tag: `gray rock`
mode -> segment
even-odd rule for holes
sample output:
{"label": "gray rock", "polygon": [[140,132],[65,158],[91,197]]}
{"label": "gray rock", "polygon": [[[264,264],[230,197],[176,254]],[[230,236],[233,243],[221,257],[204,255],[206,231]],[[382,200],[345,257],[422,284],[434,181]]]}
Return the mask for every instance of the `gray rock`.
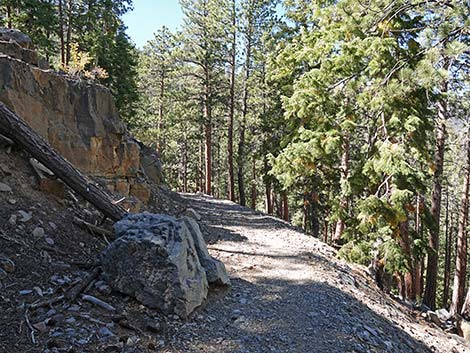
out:
{"label": "gray rock", "polygon": [[184,222],[176,220],[175,218],[163,215],[145,214],[132,214],[113,225],[117,238],[101,255],[103,268],[107,277],[107,281],[113,289],[132,296],[148,307],[157,308],[168,314],[175,314],[183,318],[187,317],[194,309],[201,305],[207,296],[208,288],[206,273],[200,263],[193,239]]}
{"label": "gray rock", "polygon": [[15,215],[11,215],[8,221],[10,225],[16,225],[17,220],[17,216]]}
{"label": "gray rock", "polygon": [[32,233],[35,238],[41,238],[45,236],[45,232],[43,228],[41,227],[36,227],[33,231]]}
{"label": "gray rock", "polygon": [[0,281],[6,279],[8,274],[7,273],[7,272],[0,268]]}
{"label": "gray rock", "polygon": [[0,28],[0,40],[3,41],[12,41],[17,43],[18,44],[22,47],[28,49],[32,47],[32,42],[30,37],[20,31],[15,29],[5,28]]}
{"label": "gray rock", "polygon": [[204,267],[209,284],[226,285],[230,285],[230,280],[225,268],[224,264],[220,261],[212,257],[209,253],[205,242],[201,232],[198,224],[193,218],[189,217],[182,217],[183,220],[189,230],[194,242],[199,260],[202,266]]}
{"label": "gray rock", "polygon": [[444,322],[450,319],[451,319],[452,315],[449,312],[449,311],[443,308],[435,311],[436,314],[439,319],[440,320]]}
{"label": "gray rock", "polygon": [[12,190],[12,188],[6,184],[4,183],[0,183],[0,192],[11,192]]}
{"label": "gray rock", "polygon": [[51,238],[47,237],[46,236],[45,241],[48,245],[52,245],[51,246],[55,244],[54,240]]}
{"label": "gray rock", "polygon": [[21,210],[18,211],[21,217],[19,221],[24,223],[30,221],[32,218],[32,212],[28,212]]}
{"label": "gray rock", "polygon": [[15,263],[10,259],[6,257],[0,256],[0,268],[9,273],[11,273],[15,271]]}

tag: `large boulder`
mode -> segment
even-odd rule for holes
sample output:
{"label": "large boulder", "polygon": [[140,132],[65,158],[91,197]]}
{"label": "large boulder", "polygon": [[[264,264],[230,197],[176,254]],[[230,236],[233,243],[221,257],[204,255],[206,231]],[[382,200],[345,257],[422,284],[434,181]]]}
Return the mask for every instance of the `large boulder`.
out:
{"label": "large boulder", "polygon": [[225,268],[224,264],[220,261],[212,257],[209,253],[198,223],[194,219],[186,216],[182,218],[184,222],[189,230],[194,242],[197,253],[201,264],[205,269],[208,282],[211,284],[226,286],[230,285],[230,280]]}
{"label": "large boulder", "polygon": [[148,307],[157,308],[168,314],[175,314],[183,318],[187,316],[205,300],[208,290],[208,284],[205,271],[200,262],[193,238],[184,221],[165,215],[143,214],[133,214],[116,223],[114,227],[117,238],[102,254],[102,265],[112,287],[116,290],[134,297]]}

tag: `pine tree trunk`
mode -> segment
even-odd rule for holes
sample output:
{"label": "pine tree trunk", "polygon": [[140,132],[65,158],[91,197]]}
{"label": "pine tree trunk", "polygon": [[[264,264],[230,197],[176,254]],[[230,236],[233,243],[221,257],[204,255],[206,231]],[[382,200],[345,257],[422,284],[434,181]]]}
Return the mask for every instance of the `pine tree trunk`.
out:
{"label": "pine tree trunk", "polygon": [[70,0],[68,2],[68,10],[67,27],[66,40],[65,65],[69,65],[71,57],[71,48],[72,22],[72,1]]}
{"label": "pine tree trunk", "polygon": [[470,175],[470,136],[467,136],[467,143],[466,150],[467,154],[465,178],[462,195],[461,207],[459,225],[457,239],[457,252],[453,286],[452,301],[450,309],[450,313],[453,315],[460,314],[462,307],[465,293],[467,250],[467,238],[466,229],[468,221],[468,212],[469,204],[468,206]]}
{"label": "pine tree trunk", "polygon": [[58,2],[59,18],[59,29],[60,47],[61,59],[61,63],[64,67],[65,63],[65,49],[64,30],[64,26],[63,5],[63,0],[59,0]]}
{"label": "pine tree trunk", "polygon": [[252,173],[251,192],[251,208],[254,210],[256,210],[257,193],[256,176],[256,160],[253,155],[252,164]]}
{"label": "pine tree trunk", "polygon": [[400,245],[405,256],[407,260],[407,266],[408,270],[404,276],[405,282],[406,298],[410,300],[416,300],[416,292],[418,287],[417,278],[417,269],[411,249],[411,241],[409,235],[409,229],[408,220],[400,223],[399,230],[400,228]]}
{"label": "pine tree trunk", "polygon": [[445,256],[444,265],[443,296],[443,300],[442,307],[447,308],[449,299],[450,277],[451,256],[452,240],[451,242],[452,235],[451,230],[449,227],[449,207],[448,190],[446,196],[446,205],[445,228]]}
{"label": "pine tree trunk", "polygon": [[209,72],[206,67],[205,74],[205,89],[203,105],[204,128],[205,140],[205,193],[208,195],[212,195],[212,121],[210,101],[211,94],[209,85],[210,79]]}
{"label": "pine tree trunk", "polygon": [[183,192],[188,192],[188,176],[187,178],[188,170],[188,145],[186,137],[183,142],[183,188]]}
{"label": "pine tree trunk", "polygon": [[163,157],[163,147],[165,142],[164,141],[163,133],[164,125],[164,106],[165,84],[165,73],[163,72],[161,73],[160,82],[160,100],[158,118],[158,122],[157,127],[158,133],[157,150],[161,157]]}
{"label": "pine tree trunk", "polygon": [[285,191],[283,192],[282,193],[282,219],[286,221],[289,221],[289,209],[287,192]]}
{"label": "pine tree trunk", "polygon": [[446,129],[445,122],[447,114],[446,102],[440,101],[438,104],[440,124],[437,129],[436,147],[435,156],[435,171],[433,181],[431,212],[434,224],[429,233],[429,246],[426,276],[426,282],[425,291],[423,299],[423,303],[434,310],[436,306],[436,294],[437,284],[438,264],[439,244],[440,222],[441,205],[442,179],[444,160],[444,156],[446,137]]}
{"label": "pine tree trunk", "polygon": [[11,5],[7,5],[6,7],[7,17],[7,27],[11,29],[12,27],[13,29],[12,20],[12,9]]}
{"label": "pine tree trunk", "polygon": [[327,219],[324,220],[323,233],[323,242],[326,244],[328,244],[328,231],[329,223]]}
{"label": "pine tree trunk", "polygon": [[246,158],[245,153],[245,137],[248,111],[249,83],[251,72],[252,39],[252,24],[250,23],[247,35],[245,65],[245,72],[243,93],[242,110],[242,117],[240,127],[240,131],[238,149],[238,157],[237,161],[238,165],[238,174],[237,172],[239,194],[240,200],[240,205],[245,206],[246,202],[244,179],[244,162]]}
{"label": "pine tree trunk", "polygon": [[[198,187],[200,192],[204,192],[205,188],[204,181],[204,144],[202,140],[200,140],[199,147],[199,159],[198,180]],[[204,125],[202,125],[201,128],[201,134],[204,134]]]}
{"label": "pine tree trunk", "polygon": [[270,179],[268,175],[268,163],[266,158],[265,157],[264,163],[264,167],[265,173],[264,177],[265,189],[265,212],[270,215],[273,214],[272,196],[271,185]]}
{"label": "pine tree trunk", "polygon": [[[344,216],[347,212],[348,206],[349,201],[347,195],[342,194],[340,200],[340,211],[341,215],[336,224],[335,232],[334,236],[332,240],[335,244],[340,244],[342,235],[344,231],[345,227],[345,223]],[[349,138],[351,137],[346,133],[343,137],[343,144],[342,146],[343,152],[341,160],[341,178],[340,185],[346,182],[349,176],[349,165],[350,143]]]}
{"label": "pine tree trunk", "polygon": [[228,199],[235,202],[235,180],[234,176],[233,153],[233,131],[235,108],[235,95],[236,61],[236,14],[235,1],[233,0],[233,9],[232,7],[233,14],[232,23],[233,27],[232,38],[232,47],[230,61],[231,68],[230,77],[230,98],[229,105],[230,107],[228,121],[227,151],[228,167]]}

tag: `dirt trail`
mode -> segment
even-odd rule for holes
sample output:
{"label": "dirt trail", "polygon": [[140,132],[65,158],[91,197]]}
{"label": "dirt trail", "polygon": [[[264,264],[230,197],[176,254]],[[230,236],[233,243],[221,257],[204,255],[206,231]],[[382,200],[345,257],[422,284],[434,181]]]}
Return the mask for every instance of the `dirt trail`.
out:
{"label": "dirt trail", "polygon": [[193,195],[182,195],[189,206],[194,208],[203,216],[202,227],[208,237],[209,248],[212,254],[224,262],[232,278],[232,288],[227,292],[213,293],[206,307],[198,311],[191,321],[176,326],[166,351],[173,352],[336,352],[468,352],[458,336],[448,335],[424,322],[417,314],[412,313],[380,292],[365,274],[362,268],[350,266],[335,259],[333,250],[317,240],[298,232],[287,224],[272,217],[257,213],[230,202]]}

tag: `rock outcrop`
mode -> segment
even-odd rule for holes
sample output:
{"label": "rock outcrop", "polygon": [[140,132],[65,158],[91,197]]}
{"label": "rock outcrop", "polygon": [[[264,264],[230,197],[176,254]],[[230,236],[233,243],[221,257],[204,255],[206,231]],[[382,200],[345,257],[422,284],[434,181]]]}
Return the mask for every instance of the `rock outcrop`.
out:
{"label": "rock outcrop", "polygon": [[198,252],[190,232],[183,221],[164,215],[144,214],[129,215],[114,226],[117,239],[102,253],[102,259],[103,268],[110,284],[114,289],[134,297],[148,307],[157,308],[168,314],[175,314],[185,318],[206,299],[208,288],[206,273],[198,257]]}
{"label": "rock outcrop", "polygon": [[[83,173],[104,179],[109,189],[120,193],[124,196],[134,196],[144,203],[150,201],[150,189],[147,182],[162,182],[161,170],[149,162],[153,157],[142,150],[138,143],[128,135],[125,124],[121,121],[110,91],[103,86],[79,79],[73,79],[53,71],[44,69],[47,65],[43,64],[36,52],[31,49],[31,43],[23,33],[14,30],[0,29],[0,100],[21,117],[62,155]],[[148,179],[145,172],[152,174],[152,178]],[[144,172],[143,159],[146,163]]]}

